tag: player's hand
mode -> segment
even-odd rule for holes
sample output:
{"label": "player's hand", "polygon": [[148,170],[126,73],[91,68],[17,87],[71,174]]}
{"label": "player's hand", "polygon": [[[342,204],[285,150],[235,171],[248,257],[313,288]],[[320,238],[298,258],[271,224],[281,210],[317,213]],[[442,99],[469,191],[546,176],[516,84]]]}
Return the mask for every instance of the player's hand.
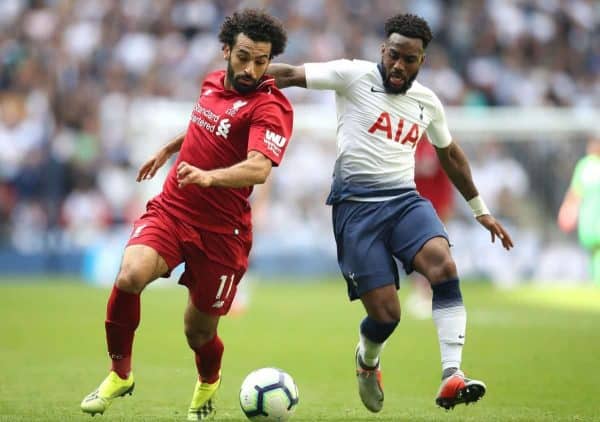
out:
{"label": "player's hand", "polygon": [[163,148],[155,155],[142,165],[139,170],[136,180],[138,182],[145,180],[151,179],[156,173],[167,161],[170,157],[172,155]]}
{"label": "player's hand", "polygon": [[513,242],[509,234],[504,228],[493,216],[488,214],[477,217],[478,222],[491,232],[491,240],[493,244],[497,236],[501,241],[503,246],[506,250],[510,250],[513,246]]}
{"label": "player's hand", "polygon": [[198,185],[202,187],[210,187],[213,180],[213,176],[208,171],[202,170],[198,168],[191,165],[184,161],[179,163],[177,170],[177,178],[179,189],[189,184],[194,184]]}

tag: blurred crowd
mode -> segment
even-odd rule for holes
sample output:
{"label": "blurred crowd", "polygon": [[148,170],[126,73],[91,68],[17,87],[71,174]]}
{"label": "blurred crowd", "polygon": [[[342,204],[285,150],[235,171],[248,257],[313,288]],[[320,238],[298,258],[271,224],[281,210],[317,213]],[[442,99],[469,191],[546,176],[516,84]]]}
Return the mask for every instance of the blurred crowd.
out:
{"label": "blurred crowd", "polygon": [[[126,225],[140,212],[146,199],[139,195],[133,180],[137,164],[131,160],[134,142],[144,142],[131,134],[131,103],[160,98],[191,104],[196,99],[199,83],[207,72],[224,66],[217,34],[223,18],[239,7],[263,7],[285,22],[289,38],[286,52],[276,59],[295,64],[346,57],[379,61],[384,20],[395,13],[410,11],[427,19],[435,36],[418,80],[433,89],[446,105],[490,107],[510,105],[600,108],[600,2],[593,0],[498,0],[474,1],[414,0],[306,0],[295,2],[280,0],[247,1],[217,0],[1,0],[0,9],[0,243],[29,253],[49,247],[84,247],[94,242],[95,236],[113,226]],[[329,221],[323,199],[327,191],[335,148],[332,140],[299,133],[286,158],[286,168],[316,168],[317,172],[280,172],[272,190],[270,218],[297,226],[297,240],[313,246],[316,239],[309,233],[322,233]],[[486,192],[486,180],[491,181],[489,205],[516,219],[508,192],[521,198],[531,194],[532,186],[548,179],[541,174],[562,146],[524,146],[489,142],[471,146],[475,176]],[[561,185],[535,199],[542,201],[542,209],[557,206],[571,168],[556,171]],[[301,90],[288,91],[293,102],[332,103],[332,97]],[[498,186],[498,171],[511,176]],[[290,236],[281,236],[280,242],[289,241]],[[529,221],[538,221],[534,211]]]}

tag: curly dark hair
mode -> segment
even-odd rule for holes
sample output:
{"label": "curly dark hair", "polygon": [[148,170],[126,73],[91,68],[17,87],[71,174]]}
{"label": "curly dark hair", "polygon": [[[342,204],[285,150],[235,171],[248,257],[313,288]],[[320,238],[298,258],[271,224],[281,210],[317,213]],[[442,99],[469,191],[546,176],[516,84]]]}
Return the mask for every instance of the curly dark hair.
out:
{"label": "curly dark hair", "polygon": [[389,37],[393,32],[411,38],[417,38],[422,40],[424,50],[426,48],[433,37],[432,33],[428,24],[423,18],[413,14],[398,14],[388,19],[385,23],[385,28],[386,37]]}
{"label": "curly dark hair", "polygon": [[226,17],[221,27],[219,35],[219,39],[223,44],[233,48],[238,34],[242,33],[251,39],[256,42],[271,42],[271,58],[280,54],[284,51],[287,40],[287,36],[282,24],[279,20],[260,9],[242,9],[244,10],[234,12],[231,16]]}

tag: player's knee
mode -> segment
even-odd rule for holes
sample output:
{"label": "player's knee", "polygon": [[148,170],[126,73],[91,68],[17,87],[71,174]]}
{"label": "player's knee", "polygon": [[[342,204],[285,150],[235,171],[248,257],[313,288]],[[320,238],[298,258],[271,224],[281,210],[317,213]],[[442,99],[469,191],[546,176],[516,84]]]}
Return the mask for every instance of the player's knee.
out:
{"label": "player's knee", "polygon": [[428,277],[431,284],[436,284],[455,277],[457,276],[457,270],[456,265],[454,261],[450,255],[447,255],[434,266],[431,267]]}
{"label": "player's knee", "polygon": [[121,290],[131,293],[135,293],[137,294],[141,293],[145,286],[147,282],[133,269],[128,267],[124,267],[120,269],[115,282],[117,287]]}
{"label": "player's knee", "polygon": [[370,290],[361,296],[361,300],[369,316],[380,322],[391,322],[400,320],[400,305],[395,286],[391,284],[383,287]]}
{"label": "player's knee", "polygon": [[195,350],[199,348],[210,341],[216,334],[216,330],[208,327],[199,327],[186,324],[184,330],[186,338],[188,344],[191,349]]}
{"label": "player's knee", "polygon": [[400,320],[401,316],[400,306],[392,306],[388,308],[384,308],[382,317],[381,321],[398,324]]}
{"label": "player's knee", "polygon": [[397,324],[400,320],[401,316],[401,312],[400,307],[398,302],[387,302],[383,301],[376,304],[367,308],[367,312],[370,317],[380,322],[385,323],[390,323],[394,322]]}

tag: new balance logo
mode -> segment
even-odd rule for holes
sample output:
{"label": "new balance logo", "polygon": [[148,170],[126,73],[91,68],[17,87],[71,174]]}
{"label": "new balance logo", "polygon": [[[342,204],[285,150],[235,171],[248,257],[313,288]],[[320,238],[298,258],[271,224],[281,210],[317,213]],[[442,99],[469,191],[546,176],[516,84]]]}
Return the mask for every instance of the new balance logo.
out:
{"label": "new balance logo", "polygon": [[232,104],[232,106],[226,112],[227,115],[233,116],[238,112],[240,108],[247,104],[247,101],[241,100],[239,100]]}
{"label": "new balance logo", "polygon": [[131,237],[134,238],[139,237],[143,229],[147,226],[147,224],[143,224],[135,228],[135,229]]}
{"label": "new balance logo", "polygon": [[423,120],[423,115],[424,105],[422,103],[418,102],[418,104],[420,111],[420,117],[419,115],[420,120]]}
{"label": "new balance logo", "polygon": [[221,300],[217,300],[217,301],[213,303],[212,308],[221,308],[223,307],[225,302]]}
{"label": "new balance logo", "polygon": [[224,119],[222,120],[221,120],[217,129],[217,136],[220,136],[226,139],[227,139],[231,125],[229,119]]}
{"label": "new balance logo", "polygon": [[232,105],[232,107],[236,110],[247,104],[247,101],[239,100]]}

